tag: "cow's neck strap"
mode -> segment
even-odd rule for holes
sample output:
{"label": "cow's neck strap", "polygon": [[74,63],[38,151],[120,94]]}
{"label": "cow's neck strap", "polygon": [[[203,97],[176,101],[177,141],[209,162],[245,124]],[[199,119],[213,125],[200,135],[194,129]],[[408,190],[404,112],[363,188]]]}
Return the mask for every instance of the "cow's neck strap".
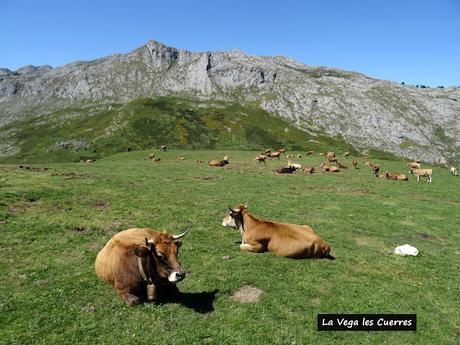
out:
{"label": "cow's neck strap", "polygon": [[147,277],[147,276],[144,269],[143,265],[142,260],[139,256],[138,259],[138,266],[140,274],[143,280],[149,284],[153,284],[151,277]]}

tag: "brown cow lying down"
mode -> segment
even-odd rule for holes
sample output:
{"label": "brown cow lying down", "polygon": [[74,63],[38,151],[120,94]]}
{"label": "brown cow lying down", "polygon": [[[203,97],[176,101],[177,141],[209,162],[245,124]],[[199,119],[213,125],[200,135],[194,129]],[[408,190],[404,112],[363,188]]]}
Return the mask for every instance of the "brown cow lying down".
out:
{"label": "brown cow lying down", "polygon": [[338,167],[334,166],[332,166],[322,163],[320,166],[324,172],[338,172],[341,170]]}
{"label": "brown cow lying down", "polygon": [[226,166],[224,165],[229,164],[228,160],[212,160],[208,161],[208,163],[209,166],[221,167]]}
{"label": "brown cow lying down", "polygon": [[134,306],[145,300],[153,300],[166,295],[170,292],[177,292],[175,284],[185,278],[185,273],[177,259],[178,249],[182,243],[178,240],[187,233],[175,236],[165,232],[157,232],[148,228],[132,228],[118,233],[111,238],[102,250],[98,253],[95,263],[96,272],[99,277],[114,286],[118,294],[128,306]]}
{"label": "brown cow lying down", "polygon": [[392,180],[408,181],[408,177],[405,175],[400,173],[394,172],[390,172],[386,171],[385,174],[386,178]]}
{"label": "brown cow lying down", "polygon": [[280,174],[290,174],[296,171],[296,168],[294,167],[288,167],[284,168],[276,169],[275,171]]}
{"label": "brown cow lying down", "polygon": [[315,234],[313,229],[307,225],[299,225],[260,220],[249,214],[245,205],[239,204],[234,209],[230,208],[230,213],[223,220],[222,225],[234,228],[239,229],[242,236],[242,243],[239,248],[243,251],[254,252],[259,253],[268,251],[277,254],[275,255],[298,259],[305,258],[323,258],[336,259],[328,253],[330,253],[330,248],[320,237]]}

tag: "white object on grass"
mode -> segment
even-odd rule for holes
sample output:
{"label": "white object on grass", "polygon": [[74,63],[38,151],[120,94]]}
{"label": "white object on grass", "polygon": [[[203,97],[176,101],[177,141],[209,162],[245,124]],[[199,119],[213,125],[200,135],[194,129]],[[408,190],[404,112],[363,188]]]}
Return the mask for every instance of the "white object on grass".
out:
{"label": "white object on grass", "polygon": [[418,254],[418,249],[408,244],[404,244],[406,245],[399,246],[395,248],[394,253],[394,254],[404,256],[410,255],[413,256],[417,256]]}

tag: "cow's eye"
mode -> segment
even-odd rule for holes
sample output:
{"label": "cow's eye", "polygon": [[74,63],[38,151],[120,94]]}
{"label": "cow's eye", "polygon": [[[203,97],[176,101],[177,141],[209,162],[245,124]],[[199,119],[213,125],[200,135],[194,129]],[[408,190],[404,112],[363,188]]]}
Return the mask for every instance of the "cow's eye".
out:
{"label": "cow's eye", "polygon": [[161,253],[157,253],[158,257],[163,260],[164,259],[164,255]]}

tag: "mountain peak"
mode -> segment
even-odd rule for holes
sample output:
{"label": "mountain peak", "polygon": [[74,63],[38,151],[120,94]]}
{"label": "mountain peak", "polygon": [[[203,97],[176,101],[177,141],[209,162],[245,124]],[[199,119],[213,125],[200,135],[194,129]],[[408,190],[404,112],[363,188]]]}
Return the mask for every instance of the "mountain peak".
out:
{"label": "mountain peak", "polygon": [[324,67],[312,67],[285,57],[266,57],[249,55],[238,49],[222,52],[193,52],[168,46],[155,40],[151,40],[141,47],[128,54],[118,54],[85,63],[73,63],[54,69],[49,74],[38,71],[51,70],[50,66],[25,66],[14,72],[4,69],[0,69],[0,139],[2,127],[15,121],[45,114],[85,102],[101,107],[106,105],[125,103],[141,98],[160,96],[178,96],[203,101],[223,101],[243,104],[256,104],[270,113],[291,121],[301,128],[319,128],[331,136],[341,136],[356,148],[372,148],[426,161],[454,162],[459,159],[460,139],[457,134],[460,130],[460,88],[422,89],[369,78],[361,74]]}

